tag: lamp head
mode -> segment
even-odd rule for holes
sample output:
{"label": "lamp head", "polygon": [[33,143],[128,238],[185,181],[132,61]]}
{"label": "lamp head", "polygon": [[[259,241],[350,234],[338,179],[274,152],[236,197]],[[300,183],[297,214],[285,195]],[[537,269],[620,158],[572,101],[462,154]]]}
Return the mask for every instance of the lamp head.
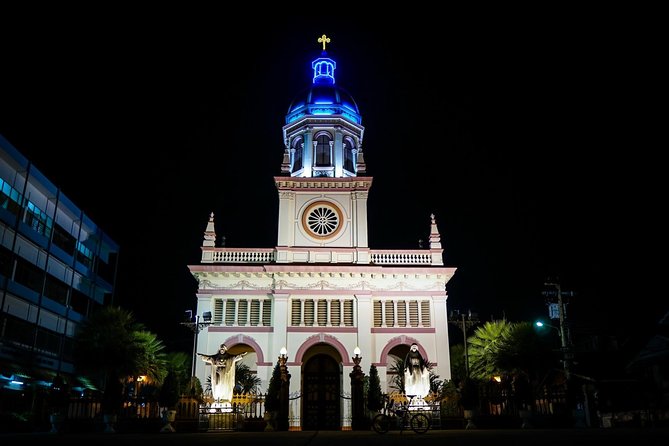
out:
{"label": "lamp head", "polygon": [[285,358],[286,356],[287,358],[287,350],[285,346],[280,349],[280,356]]}
{"label": "lamp head", "polygon": [[355,357],[360,357],[361,355],[361,351],[359,347],[357,345],[354,349],[354,353],[353,351]]}

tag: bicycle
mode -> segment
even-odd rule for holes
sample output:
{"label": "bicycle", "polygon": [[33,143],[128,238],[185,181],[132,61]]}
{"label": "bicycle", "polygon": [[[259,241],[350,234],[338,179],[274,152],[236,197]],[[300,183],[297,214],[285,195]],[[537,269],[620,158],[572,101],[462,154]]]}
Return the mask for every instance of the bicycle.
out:
{"label": "bicycle", "polygon": [[384,434],[390,429],[392,420],[396,419],[401,434],[407,425],[417,434],[422,434],[428,431],[430,426],[430,420],[428,416],[421,412],[413,412],[409,409],[413,400],[416,395],[407,395],[410,401],[406,402],[396,403],[392,400],[389,400],[386,405],[386,411],[392,414],[380,413],[375,416],[372,421],[372,427],[374,431],[380,434]]}

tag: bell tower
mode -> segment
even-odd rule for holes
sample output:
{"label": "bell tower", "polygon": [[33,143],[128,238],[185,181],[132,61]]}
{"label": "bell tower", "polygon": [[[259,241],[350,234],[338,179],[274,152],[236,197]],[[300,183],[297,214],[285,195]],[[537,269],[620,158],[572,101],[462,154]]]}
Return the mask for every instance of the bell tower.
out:
{"label": "bell tower", "polygon": [[[336,83],[335,71],[338,63],[327,54],[326,45],[331,39],[324,35],[317,40],[323,47],[321,54],[310,64],[313,71],[312,83],[296,97],[289,106],[283,128],[283,138],[285,147],[280,176],[274,177],[279,196],[279,214],[277,248],[279,252],[296,247],[358,248],[368,251],[367,224],[367,197],[372,181],[371,177],[364,176],[366,168],[362,151],[364,129],[358,107],[352,96]],[[298,262],[306,260],[279,255],[277,261]],[[352,263],[366,263],[367,256],[357,257]]]}

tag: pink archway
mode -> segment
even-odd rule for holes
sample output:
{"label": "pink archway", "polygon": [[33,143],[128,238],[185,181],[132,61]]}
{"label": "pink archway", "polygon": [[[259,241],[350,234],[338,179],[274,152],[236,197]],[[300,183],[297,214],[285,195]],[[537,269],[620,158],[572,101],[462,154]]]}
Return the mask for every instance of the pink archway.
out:
{"label": "pink archway", "polygon": [[263,350],[259,344],[252,338],[243,334],[239,334],[228,338],[224,342],[228,348],[238,344],[246,344],[252,346],[256,354],[257,358],[256,365],[272,365],[272,363],[265,363]]}
{"label": "pink archway", "polygon": [[348,353],[345,347],[336,337],[322,333],[310,337],[299,347],[296,353],[294,362],[289,363],[289,365],[302,365],[304,355],[309,348],[320,343],[325,343],[335,348],[339,353],[342,358],[342,364],[345,366],[352,366],[353,364],[349,358],[353,355]]}
{"label": "pink archway", "polygon": [[419,342],[414,337],[403,335],[398,337],[390,339],[382,351],[379,358],[379,362],[373,364],[376,366],[387,366],[387,358],[391,349],[399,345],[410,345],[414,343],[418,344],[418,349],[422,357],[428,360],[428,358],[425,350]]}

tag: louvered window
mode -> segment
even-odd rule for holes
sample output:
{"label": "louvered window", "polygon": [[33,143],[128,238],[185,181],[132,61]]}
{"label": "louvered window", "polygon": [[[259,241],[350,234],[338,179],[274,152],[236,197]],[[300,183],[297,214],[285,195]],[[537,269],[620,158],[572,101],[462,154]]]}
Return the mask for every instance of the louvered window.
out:
{"label": "louvered window", "polygon": [[409,304],[409,322],[411,327],[418,327],[419,323],[418,314],[418,302],[416,301],[410,301]]}
{"label": "louvered window", "polygon": [[304,322],[305,326],[313,326],[314,324],[314,300],[312,299],[307,299],[304,303]]}
{"label": "louvered window", "polygon": [[381,327],[382,325],[382,302],[380,301],[374,301],[373,304],[373,326],[376,327]]}
{"label": "louvered window", "polygon": [[301,323],[301,300],[297,299],[293,299],[291,307],[292,307],[291,324],[294,326],[299,326]]}
{"label": "louvered window", "polygon": [[238,318],[237,322],[239,326],[243,326],[247,325],[248,319],[248,300],[243,299],[245,300],[240,300],[238,303]]}
{"label": "louvered window", "polygon": [[397,322],[398,326],[402,327],[406,327],[407,325],[406,310],[406,301],[402,300],[401,300],[397,302]]}
{"label": "louvered window", "polygon": [[216,325],[221,325],[223,320],[224,302],[222,299],[215,299],[214,302],[214,307],[213,324]]}
{"label": "louvered window", "polygon": [[431,325],[430,312],[430,302],[428,301],[421,301],[421,322],[423,327],[430,327]]}
{"label": "louvered window", "polygon": [[260,301],[256,299],[252,299],[254,300],[251,300],[251,316],[250,325],[253,326],[257,326],[259,325],[260,317]]}
{"label": "louvered window", "polygon": [[389,300],[385,302],[385,325],[388,327],[393,327],[394,325],[394,316],[393,301]]}
{"label": "louvered window", "polygon": [[327,300],[321,299],[319,300],[318,301],[318,312],[317,314],[318,326],[326,326],[328,317],[327,310]]}
{"label": "louvered window", "polygon": [[235,319],[235,310],[236,304],[235,300],[229,299],[230,300],[226,300],[225,315],[225,325],[230,326],[234,325]]}
{"label": "louvered window", "polygon": [[353,319],[354,321],[354,315],[353,300],[345,300],[344,303],[344,325],[347,326],[354,326]]}
{"label": "louvered window", "polygon": [[271,326],[271,307],[272,303],[271,299],[266,299],[263,301],[262,310],[262,320],[263,326]]}
{"label": "louvered window", "polygon": [[341,323],[341,304],[340,300],[332,300],[330,303],[330,307],[331,315],[330,313],[331,323],[332,326],[339,326]]}

